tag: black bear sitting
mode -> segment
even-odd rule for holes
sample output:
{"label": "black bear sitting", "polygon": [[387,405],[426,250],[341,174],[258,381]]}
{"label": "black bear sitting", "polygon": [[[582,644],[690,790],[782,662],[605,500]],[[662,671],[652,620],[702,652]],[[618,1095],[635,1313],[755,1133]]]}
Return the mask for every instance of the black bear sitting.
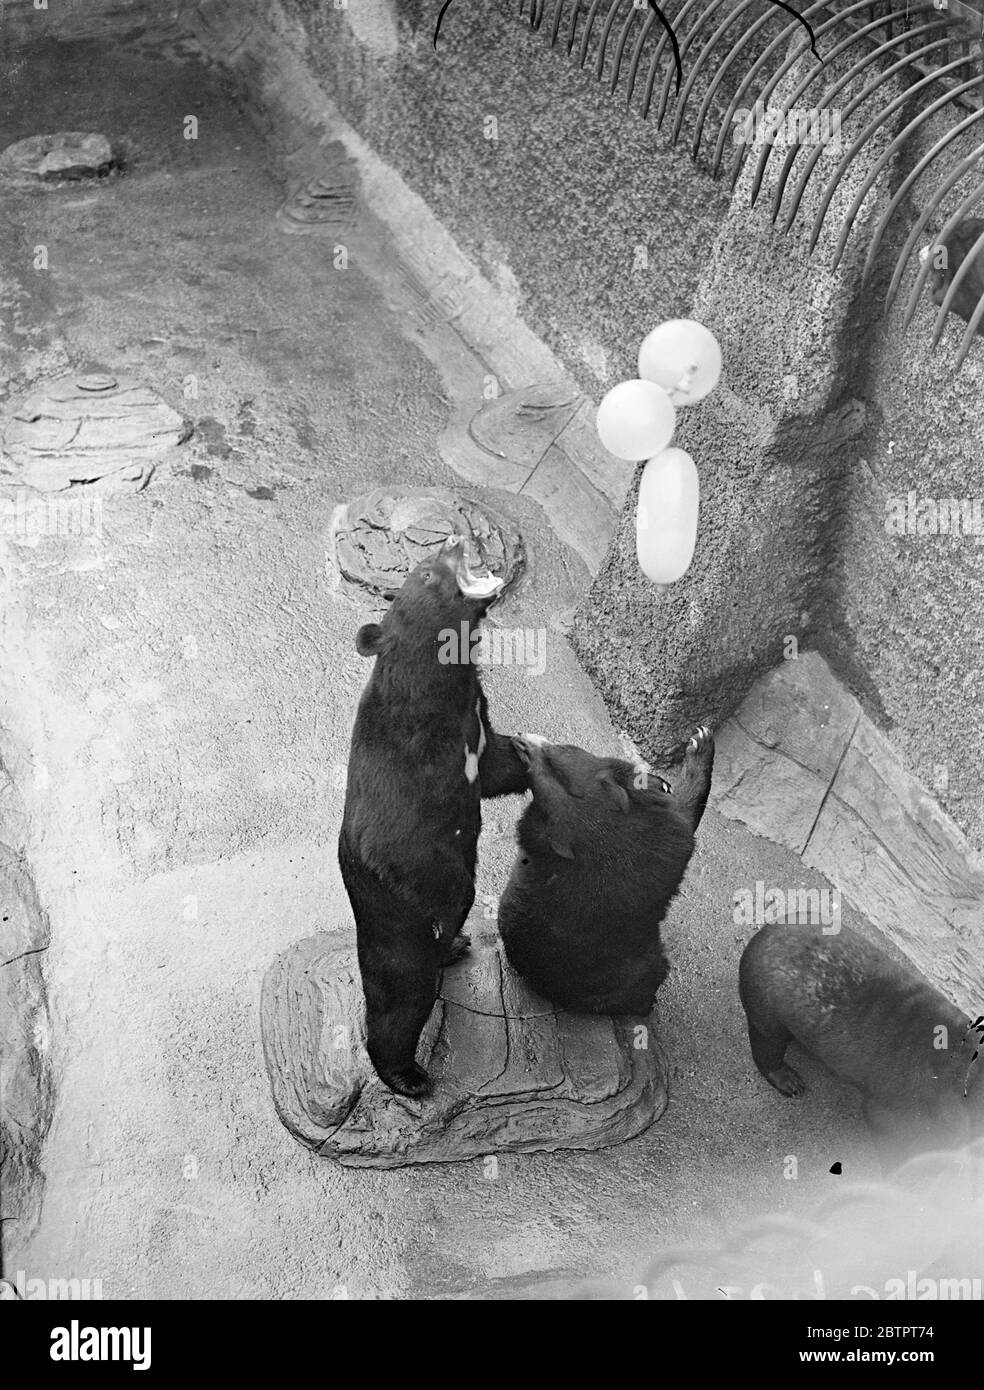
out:
{"label": "black bear sitting", "polygon": [[365,999],[368,1053],[377,1074],[391,1089],[407,1096],[421,1096],[430,1088],[427,1074],[414,1059],[420,1034],[435,1001],[440,968],[467,951],[468,939],[459,933],[473,903],[477,845],[481,822],[480,798],[527,790],[526,769],[508,738],[491,730],[477,668],[471,659],[478,624],[502,584],[492,576],[478,576],[469,568],[461,540],[454,540],[438,556],[417,566],[399,590],[381,624],[365,624],[356,635],[357,651],[377,659],[360,702],[352,736],[343,820],[339,840],[339,863],[356,922],[358,955]]}
{"label": "black bear sitting", "polygon": [[660,944],[659,924],[678,889],[694,848],[694,833],[702,817],[710,789],[714,744],[710,733],[701,727],[687,744],[675,792],[658,777],[642,774],[627,761],[597,757],[574,746],[551,745],[529,736],[512,740],[527,766],[533,797],[516,830],[520,850],[499,908],[499,928],[510,964],[543,996],[559,1007],[576,1012],[643,1015],[649,1012],[669,969]]}

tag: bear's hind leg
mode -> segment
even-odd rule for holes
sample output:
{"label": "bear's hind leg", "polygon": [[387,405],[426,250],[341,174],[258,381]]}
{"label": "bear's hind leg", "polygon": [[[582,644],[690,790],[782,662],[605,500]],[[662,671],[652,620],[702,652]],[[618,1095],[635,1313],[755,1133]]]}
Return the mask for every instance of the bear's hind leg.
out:
{"label": "bear's hind leg", "polygon": [[431,923],[418,920],[386,935],[385,939],[366,948],[359,942],[359,960],[366,1006],[366,1034],[368,1055],[378,1076],[394,1092],[413,1098],[425,1095],[431,1089],[428,1074],[416,1063],[416,1052],[421,1032],[430,1014],[437,996],[438,978],[437,950]]}
{"label": "bear's hind leg", "polygon": [[749,1018],[748,1031],[752,1056],[757,1068],[773,1088],[786,1097],[798,1097],[806,1091],[805,1083],[796,1071],[784,1062],[784,1056],[792,1035],[784,1029],[770,1034],[763,1033]]}

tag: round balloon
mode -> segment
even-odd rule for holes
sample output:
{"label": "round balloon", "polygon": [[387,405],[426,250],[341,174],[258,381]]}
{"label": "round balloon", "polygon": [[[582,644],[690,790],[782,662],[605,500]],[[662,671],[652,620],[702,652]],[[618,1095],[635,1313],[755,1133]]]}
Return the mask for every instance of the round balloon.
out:
{"label": "round balloon", "polygon": [[640,378],[657,384],[667,391],[675,406],[685,406],[703,399],[718,383],[722,368],[721,349],[714,335],[703,325],[693,320],[677,319],[662,323],[649,333],[640,347],[638,369]]}
{"label": "round balloon", "polygon": [[653,583],[668,584],[679,580],[689,567],[696,543],[699,502],[699,479],[694,461],[686,451],[670,447],[647,462],[641,476],[637,512],[637,555],[641,569]]}
{"label": "round balloon", "polygon": [[676,411],[666,391],[651,381],[629,380],[618,384],[606,393],[599,405],[597,413],[597,431],[602,444],[616,457],[630,461],[641,461],[664,449],[671,441],[676,421]]}

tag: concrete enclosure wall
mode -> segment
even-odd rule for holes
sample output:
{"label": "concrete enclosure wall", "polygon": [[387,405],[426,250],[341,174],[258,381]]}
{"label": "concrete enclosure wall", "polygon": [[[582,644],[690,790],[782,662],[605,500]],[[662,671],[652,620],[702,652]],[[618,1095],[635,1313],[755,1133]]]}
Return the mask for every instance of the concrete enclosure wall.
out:
{"label": "concrete enclosure wall", "polygon": [[[1,222],[0,386],[5,397],[74,363],[124,364],[175,392],[190,365],[206,382],[187,456],[143,494],[121,497],[98,547],[70,537],[63,564],[28,546],[2,569],[8,659],[0,675],[9,711],[1,721],[0,886],[11,900],[4,993],[17,1027],[5,1101],[27,1140],[13,1153],[19,1186],[4,1190],[4,1237],[37,1268],[112,1273],[111,1295],[320,1296],[358,1270],[356,1297],[480,1287],[509,1274],[594,1258],[602,1237],[624,1243],[624,1266],[643,1267],[655,1208],[663,1241],[691,1236],[695,1151],[716,1227],[744,1202],[735,1165],[816,1144],[809,1162],[823,1185],[840,1102],[799,1113],[778,1141],[769,1134],[774,1097],[752,1080],[733,986],[740,942],[728,927],[735,883],[792,881],[801,863],[709,811],[689,892],[674,905],[679,992],[668,997],[664,1032],[676,1050],[677,1101],[658,1140],[613,1154],[604,1184],[583,1154],[533,1158],[504,1182],[490,1239],[488,1186],[474,1174],[360,1174],[312,1164],[273,1121],[256,1032],[257,983],[272,957],[310,931],[351,929],[330,841],[341,816],[340,768],[365,670],[351,645],[364,606],[332,593],[324,562],[325,533],[337,502],[389,481],[456,483],[435,448],[447,411],[438,380],[369,276],[335,277],[322,241],[286,241],[276,227],[290,164],[275,168],[218,74],[108,41],[147,24],[197,31],[207,52],[230,58],[250,29],[288,46],[369,143],[418,191],[476,262],[593,395],[633,371],[637,341],[655,321],[692,311],[720,335],[728,367],[721,389],[679,426],[702,471],[700,546],[687,580],[660,595],[637,572],[632,492],[594,585],[528,497],[504,497],[509,518],[525,531],[537,571],[517,615],[552,635],[552,682],[531,713],[569,740],[614,753],[619,739],[561,633],[580,589],[575,651],[622,726],[654,757],[696,718],[722,719],[756,676],[799,648],[819,647],[965,828],[981,840],[981,547],[957,537],[890,535],[884,511],[893,498],[966,496],[980,488],[977,453],[983,432],[978,353],[958,380],[928,348],[929,306],[903,336],[900,309],[879,319],[881,280],[861,283],[858,252],[903,167],[887,170],[860,211],[857,239],[839,271],[828,270],[833,240],[859,178],[892,134],[887,127],[846,183],[812,262],[800,226],[787,238],[748,205],[747,173],[735,199],[518,22],[513,0],[456,0],[437,55],[430,43],[439,0],[193,0],[162,13],[120,0],[41,11],[17,0],[4,8],[5,40],[94,36],[95,43],[48,44],[16,73],[13,134],[117,119],[138,153],[130,177],[106,184],[90,213],[54,197],[44,206],[52,242],[66,251],[50,284],[33,274],[16,217]],[[499,893],[514,855],[512,811],[486,819],[482,890]],[[494,683],[503,727],[529,727],[530,689],[517,669]],[[203,107],[209,138],[188,151],[179,133],[185,112]],[[722,1097],[740,1097],[726,1146],[715,1146]],[[33,1238],[55,1081],[44,1221]],[[777,1166],[755,1173],[755,1205],[774,1200]],[[947,128],[939,122],[906,157],[906,168]],[[202,1178],[189,1203],[187,1158]]]}
{"label": "concrete enclosure wall", "polygon": [[[947,810],[978,845],[984,844],[984,650],[979,625],[984,560],[979,536],[891,535],[885,510],[911,498],[968,501],[984,493],[978,461],[984,436],[981,349],[975,347],[959,378],[950,369],[962,325],[953,318],[938,351],[929,351],[933,309],[926,296],[908,333],[901,326],[905,292],[885,320],[881,293],[901,237],[935,180],[921,179],[886,240],[874,280],[863,286],[857,273],[869,226],[903,176],[958,117],[944,110],[877,182],[837,275],[828,274],[830,251],[851,195],[868,165],[855,160],[811,258],[803,234],[829,166],[822,162],[790,236],[775,231],[765,211],[778,160],[773,157],[757,209],[749,212],[747,175],[732,198],[685,151],[620,101],[521,20],[515,0],[454,4],[445,17],[437,52],[431,40],[439,6],[420,0],[234,0],[184,0],[151,17],[156,28],[200,30],[216,53],[234,54],[241,34],[263,25],[294,50],[353,127],[420,194],[464,250],[593,396],[634,371],[636,344],[654,323],[679,314],[701,316],[721,338],[727,358],[723,386],[709,402],[681,417],[677,442],[693,451],[702,475],[702,518],[696,558],[685,581],[661,595],[640,576],[634,554],[634,487],[609,555],[572,634],[577,650],[619,721],[647,753],[659,758],[694,720],[724,718],[758,676],[799,646],[819,649]],[[136,0],[95,0],[82,10],[15,1],[4,8],[4,41],[127,32],[150,17]],[[843,132],[849,138],[902,89],[887,84],[853,114]],[[896,110],[870,146],[869,162],[918,107]],[[813,99],[845,70],[834,60],[808,96]],[[946,168],[974,145],[974,127],[948,152]],[[702,76],[689,107],[693,112],[707,84]],[[780,86],[777,97],[801,76],[801,65]],[[850,83],[838,99],[843,108],[858,89]]]}
{"label": "concrete enclosure wall", "polygon": [[[812,258],[804,234],[830,165],[821,165],[790,236],[775,231],[765,211],[778,160],[772,159],[760,205],[750,214],[746,176],[730,202],[726,190],[665,137],[527,27],[511,0],[449,9],[436,53],[431,42],[437,8],[415,0],[378,0],[340,12],[323,0],[282,0],[277,20],[347,119],[431,206],[460,243],[593,395],[634,372],[635,350],[646,330],[666,317],[695,314],[716,331],[725,349],[725,382],[713,399],[681,418],[677,442],[692,450],[702,473],[702,515],[697,554],[686,580],[662,595],[639,575],[634,549],[634,488],[608,558],[574,631],[575,646],[617,718],[647,753],[658,757],[695,719],[722,719],[757,676],[798,646],[819,648],[963,829],[984,843],[984,704],[980,697],[984,656],[977,627],[984,555],[974,538],[894,537],[885,530],[886,504],[897,496],[964,497],[983,491],[974,459],[984,435],[981,350],[974,351],[957,381],[948,367],[959,335],[953,326],[935,356],[928,351],[932,307],[926,299],[907,335],[900,331],[901,302],[883,322],[881,290],[899,238],[889,235],[874,280],[863,286],[858,273],[870,227],[903,172],[893,165],[875,182],[838,273],[826,268],[846,209],[871,161],[914,113],[903,106],[851,167]],[[901,88],[887,85],[855,112],[844,132],[849,139]],[[956,116],[939,117],[904,160],[910,166]],[[844,70],[832,62],[820,91]],[[916,200],[933,186],[931,177],[916,184]],[[202,7],[214,19],[222,4]]]}

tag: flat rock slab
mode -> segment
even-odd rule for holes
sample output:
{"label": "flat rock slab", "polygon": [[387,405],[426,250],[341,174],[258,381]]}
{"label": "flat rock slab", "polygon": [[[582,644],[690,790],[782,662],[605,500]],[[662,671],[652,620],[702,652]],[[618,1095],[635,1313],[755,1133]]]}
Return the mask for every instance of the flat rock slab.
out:
{"label": "flat rock slab", "polygon": [[341,142],[335,141],[322,146],[321,168],[305,184],[295,189],[278,210],[276,221],[279,227],[289,234],[336,234],[350,230],[358,215],[358,175],[356,163],[346,152]]}
{"label": "flat rock slab", "polygon": [[434,1091],[421,1102],[395,1095],[376,1078],[366,1054],[362,992],[354,944],[326,933],[305,939],[281,955],[267,971],[261,993],[261,1029],[267,1068],[277,1112],[288,1130],[305,1145],[346,1165],[390,1168],[414,1163],[459,1161],[497,1153],[603,1148],[635,1136],[657,1119],[667,1104],[665,1061],[657,1043],[653,1015],[638,1019],[578,1016],[557,1010],[532,992],[509,967],[493,932],[473,942],[470,955],[443,973],[440,995],[423,1034],[417,1056],[433,1077]]}
{"label": "flat rock slab", "polygon": [[114,152],[108,139],[99,133],[71,131],[31,136],[6,147],[0,154],[0,180],[16,185],[26,186],[79,180],[104,176],[112,170],[115,164]]}
{"label": "flat rock slab", "polygon": [[153,389],[132,378],[99,372],[72,373],[45,382],[14,407],[3,430],[0,469],[7,479],[43,492],[61,491],[77,483],[103,483],[105,487],[138,488],[146,482],[156,458],[185,439],[191,432],[191,424],[167,405]]}
{"label": "flat rock slab", "polygon": [[861,717],[860,702],[840,685],[818,653],[807,652],[765,675],[749,692],[738,711],[717,736],[712,798],[715,809],[802,855],[812,834],[832,782]]}
{"label": "flat rock slab", "polygon": [[489,401],[468,420],[467,437],[445,452],[455,470],[479,483],[525,494],[544,508],[557,534],[580,554],[593,574],[601,567],[620,512],[635,475],[635,465],[617,459],[603,448],[596,433],[596,405],[569,381],[557,380],[530,384]]}
{"label": "flat rock slab", "polygon": [[532,472],[576,412],[582,399],[580,392],[567,382],[534,384],[492,399],[479,409],[470,422],[469,431],[476,443],[496,457],[508,460]]}
{"label": "flat rock slab", "polygon": [[492,515],[487,508],[446,488],[381,488],[338,508],[331,525],[331,547],[337,569],[346,577],[378,593],[400,586],[412,568],[441,548],[452,534],[469,537],[478,561],[504,582],[500,597],[519,579],[524,567],[523,539],[505,520]]}
{"label": "flat rock slab", "polygon": [[763,676],[719,734],[711,803],[716,810],[798,853],[806,864],[820,871],[938,987],[975,1016],[984,1010],[984,862],[926,788],[904,767],[889,741],[863,713],[857,699],[844,689],[818,653],[808,652]]}

